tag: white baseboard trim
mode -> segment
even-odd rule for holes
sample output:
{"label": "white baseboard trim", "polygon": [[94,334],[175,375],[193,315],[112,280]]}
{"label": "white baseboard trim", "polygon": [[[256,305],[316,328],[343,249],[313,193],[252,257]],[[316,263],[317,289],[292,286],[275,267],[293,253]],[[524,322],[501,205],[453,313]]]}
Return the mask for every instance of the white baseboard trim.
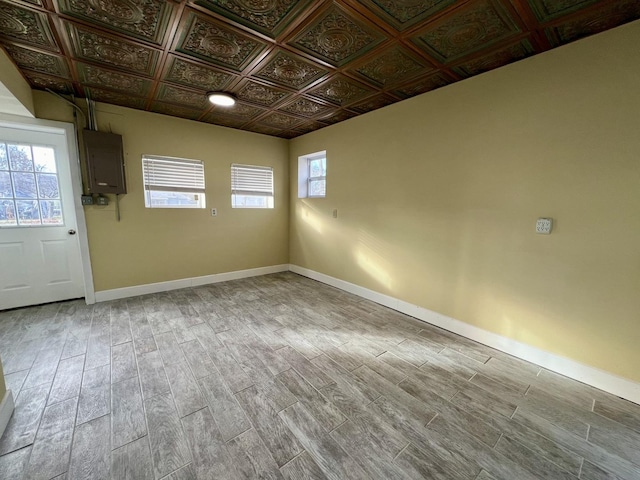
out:
{"label": "white baseboard trim", "polygon": [[95,298],[96,302],[101,302],[142,295],[162,292],[184,288],[192,287],[251,277],[287,271],[290,269],[288,264],[277,265],[222,273],[163,282],[126,287],[95,292]]}
{"label": "white baseboard trim", "polygon": [[0,437],[2,436],[14,410],[14,401],[13,396],[11,390],[7,390],[0,404]]}
{"label": "white baseboard trim", "polygon": [[640,405],[640,384],[564,357],[559,356],[503,336],[392,297],[327,275],[292,264],[290,271],[310,278],[354,294],[431,324],[491,347],[589,385],[633,402]]}

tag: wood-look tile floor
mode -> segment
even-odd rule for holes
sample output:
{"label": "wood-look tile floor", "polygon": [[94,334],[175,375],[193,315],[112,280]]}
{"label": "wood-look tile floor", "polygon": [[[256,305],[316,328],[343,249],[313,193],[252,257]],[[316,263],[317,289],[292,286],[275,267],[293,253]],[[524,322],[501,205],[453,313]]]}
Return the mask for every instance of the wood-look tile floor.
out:
{"label": "wood-look tile floor", "polygon": [[640,407],[590,387],[349,294],[288,272],[87,306],[81,300],[0,312],[0,348],[7,384],[16,397],[16,409],[0,442],[0,478],[5,479],[308,479],[576,479],[640,479]]}

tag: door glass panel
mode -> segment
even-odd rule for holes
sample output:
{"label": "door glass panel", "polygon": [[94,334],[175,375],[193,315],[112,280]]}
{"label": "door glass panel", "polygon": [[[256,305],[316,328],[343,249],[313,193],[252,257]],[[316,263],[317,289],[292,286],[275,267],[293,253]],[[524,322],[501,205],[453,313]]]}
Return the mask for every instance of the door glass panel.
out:
{"label": "door glass panel", "polygon": [[0,226],[16,226],[17,224],[15,212],[15,205],[13,200],[0,199]]}
{"label": "door glass panel", "polygon": [[13,192],[9,172],[0,170],[0,198],[13,198]]}
{"label": "door glass panel", "polygon": [[56,173],[56,164],[55,160],[54,149],[50,147],[33,146],[33,155],[35,166],[35,171],[37,172]]}
{"label": "door glass panel", "polygon": [[30,173],[12,173],[12,177],[13,181],[15,198],[37,198],[37,192],[36,187],[35,178],[34,174]]}
{"label": "door glass panel", "polygon": [[8,170],[8,159],[6,151],[6,146],[4,143],[0,143],[0,170]]}
{"label": "door glass panel", "polygon": [[63,223],[61,206],[61,202],[58,200],[40,200],[40,209],[42,220],[42,224],[49,225],[62,225]]}
{"label": "door glass panel", "polygon": [[54,147],[6,143],[0,141],[0,227],[13,226],[52,226],[64,224],[61,205],[61,199]]}
{"label": "door glass panel", "polygon": [[16,204],[18,216],[18,225],[40,225],[41,223],[39,210],[38,201],[34,200],[33,201],[29,200],[16,200]]}
{"label": "door glass panel", "polygon": [[37,174],[38,192],[39,198],[60,198],[59,192],[57,175],[53,174]]}
{"label": "door glass panel", "polygon": [[24,145],[8,144],[7,146],[9,157],[10,169],[14,171],[33,171],[33,160],[31,154],[31,147],[28,145]]}

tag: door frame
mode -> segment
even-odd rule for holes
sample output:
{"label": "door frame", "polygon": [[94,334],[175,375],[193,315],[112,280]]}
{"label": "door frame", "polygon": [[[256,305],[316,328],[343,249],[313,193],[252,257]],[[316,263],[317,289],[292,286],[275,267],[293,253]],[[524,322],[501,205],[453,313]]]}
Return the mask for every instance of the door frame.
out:
{"label": "door frame", "polygon": [[75,125],[71,123],[18,116],[0,113],[0,126],[10,128],[58,134],[63,134],[66,141],[75,211],[84,287],[85,300],[87,304],[95,304],[95,294],[90,257],[86,221],[83,207],[81,203],[81,196],[83,192],[82,181],[76,131]]}

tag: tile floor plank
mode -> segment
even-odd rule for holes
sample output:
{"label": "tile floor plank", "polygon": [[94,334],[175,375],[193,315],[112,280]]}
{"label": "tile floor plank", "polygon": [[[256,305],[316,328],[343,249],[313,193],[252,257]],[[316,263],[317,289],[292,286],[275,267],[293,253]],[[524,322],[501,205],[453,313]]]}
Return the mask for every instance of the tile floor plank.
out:
{"label": "tile floor plank", "polygon": [[80,480],[109,480],[111,477],[110,466],[111,468],[110,419],[109,414],[78,426],[75,430],[72,447],[71,457],[68,474],[68,478]]}
{"label": "tile floor plank", "polygon": [[113,384],[111,388],[111,418],[112,448],[117,448],[135,440],[147,434],[147,429],[139,381],[137,376],[129,379]]}
{"label": "tile floor plank", "polygon": [[111,454],[111,478],[114,480],[154,480],[154,473],[151,456],[148,436],[144,436],[119,448],[114,449]]}

